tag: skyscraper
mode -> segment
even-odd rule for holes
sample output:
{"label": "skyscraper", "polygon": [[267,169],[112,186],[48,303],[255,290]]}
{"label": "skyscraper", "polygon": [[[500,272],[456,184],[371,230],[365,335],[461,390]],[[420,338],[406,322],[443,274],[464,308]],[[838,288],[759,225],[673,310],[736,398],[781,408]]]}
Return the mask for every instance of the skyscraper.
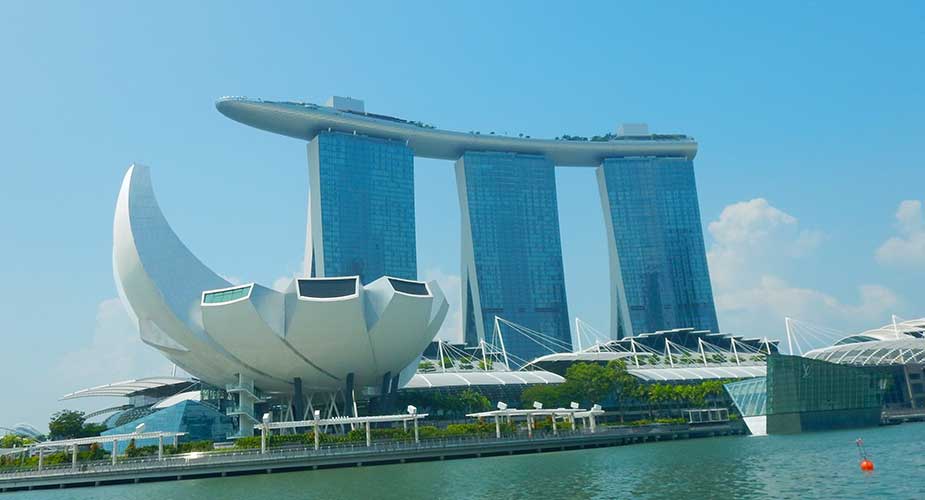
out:
{"label": "skyscraper", "polygon": [[605,159],[597,170],[597,174],[607,230],[610,259],[611,287],[611,332],[616,338],[659,330],[690,327],[718,332],[718,328],[707,264],[692,160],[685,158],[633,157]]}
{"label": "skyscraper", "polygon": [[417,275],[414,197],[413,152],[404,142],[336,132],[320,132],[308,144],[310,202],[309,217],[310,228],[306,250],[306,263],[313,277],[360,275],[362,283],[367,284],[384,275],[415,280]]}
{"label": "skyscraper", "polygon": [[[558,166],[596,168],[610,252],[611,336],[615,338],[652,331],[688,327],[718,331],[707,265],[692,162],[697,152],[697,141],[685,135],[650,134],[646,123],[623,124],[616,132],[590,138],[567,136],[553,140],[438,129],[420,121],[366,112],[362,100],[334,97],[326,107],[304,102],[283,102],[231,97],[219,100],[216,107],[230,118],[268,131],[309,141],[311,197],[308,266],[316,276],[362,275],[364,283],[384,274],[414,279],[415,251],[412,156],[455,161],[462,221],[462,300],[464,337],[471,346],[491,336],[495,315],[556,339],[560,349],[571,342],[564,283],[554,170]],[[523,359],[546,352],[544,348],[519,335],[511,335],[506,349]]]}
{"label": "skyscraper", "polygon": [[[455,162],[462,218],[462,277],[464,336],[468,345],[478,345],[480,338],[491,342],[495,315],[556,339],[562,344],[571,346],[571,338],[565,288],[558,215],[554,164],[543,156],[500,152],[466,152]],[[508,353],[527,361],[550,351],[523,335],[507,334],[504,339]],[[562,347],[549,345],[558,351]]]}

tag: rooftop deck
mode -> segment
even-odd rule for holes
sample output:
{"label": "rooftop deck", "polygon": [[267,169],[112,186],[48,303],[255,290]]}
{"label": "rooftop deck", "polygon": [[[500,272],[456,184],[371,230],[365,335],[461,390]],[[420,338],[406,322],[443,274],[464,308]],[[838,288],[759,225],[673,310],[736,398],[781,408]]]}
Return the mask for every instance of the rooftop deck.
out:
{"label": "rooftop deck", "polygon": [[616,157],[649,156],[694,158],[697,152],[697,144],[693,139],[680,135],[654,135],[630,137],[615,137],[610,140],[570,140],[540,139],[442,130],[423,123],[377,114],[353,111],[343,111],[310,103],[267,101],[242,97],[223,97],[216,102],[216,107],[221,113],[234,120],[259,129],[308,141],[320,132],[328,130],[365,135],[407,142],[417,156],[456,161],[465,151],[495,151],[527,154],[544,155],[558,166],[598,166],[604,158]]}

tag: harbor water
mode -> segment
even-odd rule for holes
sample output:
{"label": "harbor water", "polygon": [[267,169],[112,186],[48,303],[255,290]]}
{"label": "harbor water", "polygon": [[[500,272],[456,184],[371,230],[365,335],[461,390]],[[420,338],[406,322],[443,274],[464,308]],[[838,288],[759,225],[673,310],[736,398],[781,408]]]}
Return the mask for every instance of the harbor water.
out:
{"label": "harbor water", "polygon": [[[0,498],[100,500],[131,499],[184,500],[272,498],[276,500],[295,499],[470,499],[566,498],[579,499],[640,498],[663,499],[696,498],[786,498],[817,499],[876,498],[913,499],[925,498],[925,481],[920,473],[925,467],[925,423],[914,423],[885,427],[767,437],[740,436],[664,442],[564,452],[301,472],[87,488],[0,494]],[[855,440],[862,437],[876,469],[871,473],[861,472]]]}

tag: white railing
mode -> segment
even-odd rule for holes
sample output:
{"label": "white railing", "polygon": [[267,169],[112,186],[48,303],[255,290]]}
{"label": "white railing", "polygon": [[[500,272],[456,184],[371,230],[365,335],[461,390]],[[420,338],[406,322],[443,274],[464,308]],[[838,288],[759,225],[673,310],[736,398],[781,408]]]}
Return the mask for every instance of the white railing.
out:
{"label": "white railing", "polygon": [[621,436],[634,437],[667,432],[682,432],[688,430],[688,425],[658,425],[632,427],[600,427],[593,433],[588,429],[559,429],[557,435],[550,430],[537,430],[531,439],[524,430],[497,438],[492,435],[464,436],[450,438],[422,439],[419,444],[411,440],[377,440],[367,446],[363,443],[343,443],[322,445],[317,451],[313,446],[284,446],[268,449],[265,454],[256,449],[225,451],[196,452],[166,456],[160,460],[155,457],[121,458],[114,466],[109,459],[90,462],[79,462],[76,468],[70,463],[42,467],[42,471],[36,468],[22,469],[6,472],[0,471],[0,485],[11,480],[31,478],[50,478],[62,476],[74,476],[114,472],[123,473],[129,472],[178,471],[192,467],[197,468],[212,465],[237,465],[249,463],[263,463],[283,461],[289,459],[343,457],[367,457],[371,455],[386,455],[390,452],[421,451],[439,449],[451,451],[455,449],[472,447],[474,453],[488,449],[495,445],[532,442],[537,443],[566,440],[581,436]]}

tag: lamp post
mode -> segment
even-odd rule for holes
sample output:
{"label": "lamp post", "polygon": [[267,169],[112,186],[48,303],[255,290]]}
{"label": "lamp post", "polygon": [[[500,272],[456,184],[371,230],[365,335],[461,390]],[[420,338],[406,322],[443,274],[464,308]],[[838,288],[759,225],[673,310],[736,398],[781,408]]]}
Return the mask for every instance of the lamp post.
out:
{"label": "lamp post", "polygon": [[[528,437],[533,438],[533,429],[534,425],[533,412],[528,415]],[[540,410],[543,408],[543,404],[537,401],[533,401],[533,406],[535,410]]]}
{"label": "lamp post", "polygon": [[419,432],[418,425],[417,408],[410,404],[407,408],[407,412],[411,415],[413,420],[414,436],[415,444],[419,443]]}
{"label": "lamp post", "polygon": [[[496,438],[501,439],[500,420],[500,415],[496,414],[495,416]],[[507,404],[499,401],[497,405],[498,410],[503,411],[508,408]]]}
{"label": "lamp post", "polygon": [[602,407],[598,404],[594,404],[589,414],[589,419],[591,432],[594,433],[596,429],[596,424],[595,413],[601,411]]}
{"label": "lamp post", "polygon": [[313,414],[314,426],[313,435],[314,433],[314,449],[317,451],[320,447],[320,427],[319,423],[320,417],[320,410],[314,410]]}
{"label": "lamp post", "polygon": [[261,454],[265,454],[267,450],[267,441],[268,437],[269,429],[268,425],[270,424],[272,416],[268,411],[262,416],[261,437]]}

